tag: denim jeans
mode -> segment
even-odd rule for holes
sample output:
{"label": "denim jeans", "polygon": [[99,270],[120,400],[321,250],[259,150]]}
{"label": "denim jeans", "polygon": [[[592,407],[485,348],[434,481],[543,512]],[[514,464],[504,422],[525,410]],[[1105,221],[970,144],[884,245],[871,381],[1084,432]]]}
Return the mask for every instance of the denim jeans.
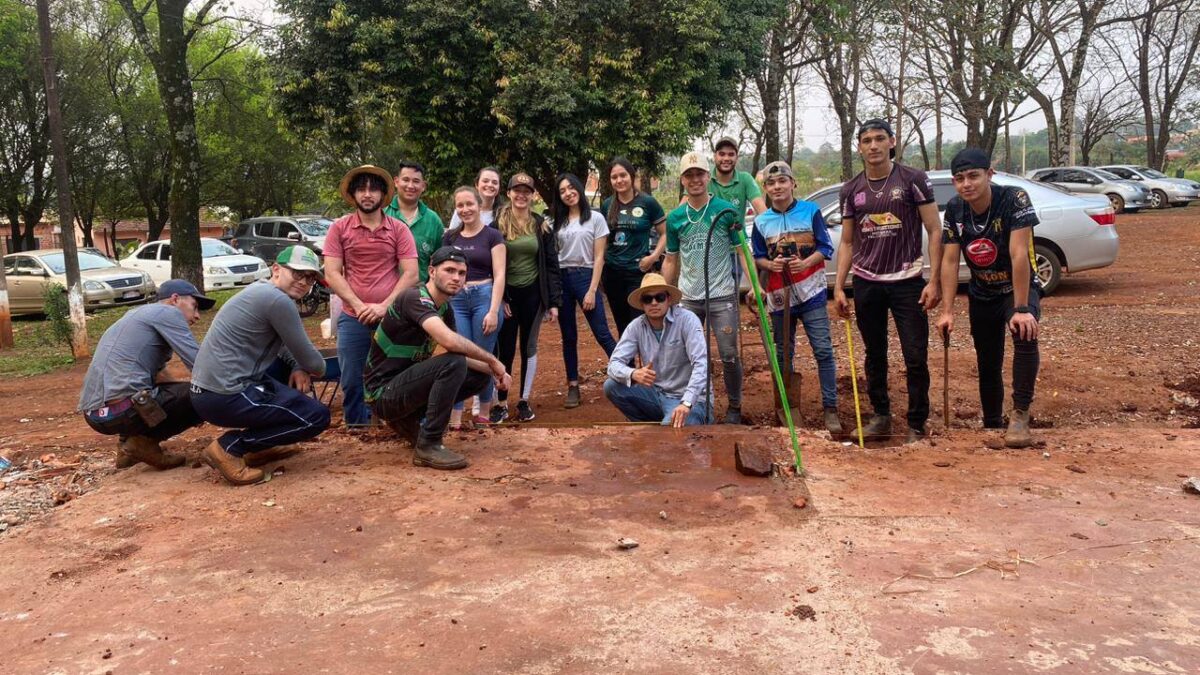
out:
{"label": "denim jeans", "polygon": [[[635,384],[628,386],[610,378],[605,381],[604,392],[609,401],[631,422],[647,422],[658,421],[663,425],[670,425],[673,411],[680,403],[680,398],[669,396],[656,387]],[[694,404],[685,422],[687,426],[704,424],[713,422],[702,396]]]}
{"label": "denim jeans", "polygon": [[[489,353],[494,353],[504,318],[502,307],[497,313],[497,328],[492,333],[485,335],[483,331],[483,320],[491,305],[493,284],[489,282],[463,288],[458,294],[451,297],[450,303],[458,333]],[[491,379],[479,394],[480,401],[487,402],[492,400],[494,392],[494,384]],[[463,409],[463,403],[458,401],[453,408],[457,410]]]}
{"label": "denim jeans", "polygon": [[[740,408],[742,398],[743,370],[738,351],[738,332],[740,328],[740,308],[737,294],[716,298],[709,298],[710,315],[707,322],[707,331],[715,333],[719,353],[723,366],[724,384],[730,407]],[[682,306],[696,314],[704,323],[705,319],[705,302],[701,300],[682,300]]]}
{"label": "denim jeans", "polygon": [[910,428],[923,431],[930,411],[929,393],[930,379],[928,364],[929,325],[927,316],[919,300],[925,281],[919,278],[895,282],[877,282],[855,277],[853,281],[855,317],[865,348],[865,367],[870,401],[876,415],[890,416],[890,404],[888,388],[888,315],[890,311],[896,325],[905,366],[908,401],[907,421]]}
{"label": "denim jeans", "polygon": [[232,428],[218,439],[220,446],[232,455],[236,456],[311,439],[323,432],[330,424],[329,409],[314,398],[275,380],[267,379],[236,394],[223,394],[206,391],[192,384],[191,401],[196,411],[203,420],[217,426]]}
{"label": "denim jeans", "polygon": [[337,346],[340,371],[340,384],[343,394],[344,422],[348,425],[366,425],[370,420],[370,413],[363,399],[363,372],[375,327],[362,324],[356,318],[344,313],[337,318]]}
{"label": "denim jeans", "polygon": [[195,411],[190,400],[190,386],[187,382],[159,384],[154,391],[154,398],[166,415],[166,419],[152,427],[148,426],[135,409],[131,407],[116,415],[102,417],[84,412],[84,420],[94,430],[105,435],[117,435],[123,440],[130,436],[145,436],[158,441],[164,441],[190,428],[201,425],[203,421]]}
{"label": "denim jeans", "polygon": [[771,314],[776,350],[776,355],[782,373],[792,370],[797,322],[802,323],[816,362],[821,390],[822,405],[826,408],[837,407],[837,393],[836,368],[830,332],[830,321],[826,307],[823,303],[803,313],[797,313],[798,307],[791,307],[786,333],[783,328],[783,311]]}
{"label": "denim jeans", "polygon": [[[562,337],[562,351],[568,383],[579,381],[577,344],[578,334],[576,322],[576,305],[581,307],[591,282],[593,269],[584,267],[569,267],[561,269],[561,276],[563,289],[562,306],[559,311],[558,320]],[[604,310],[603,293],[597,288],[594,308],[583,313],[594,337],[607,356],[611,356],[616,343],[609,329]]]}

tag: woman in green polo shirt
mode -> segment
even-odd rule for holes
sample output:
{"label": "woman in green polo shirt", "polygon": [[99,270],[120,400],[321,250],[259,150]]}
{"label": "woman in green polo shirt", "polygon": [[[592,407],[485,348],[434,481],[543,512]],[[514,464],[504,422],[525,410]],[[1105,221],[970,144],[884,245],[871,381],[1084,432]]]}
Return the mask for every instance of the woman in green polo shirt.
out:
{"label": "woman in green polo shirt", "polygon": [[[628,325],[640,312],[622,300],[639,287],[643,276],[662,256],[666,241],[665,232],[665,213],[653,196],[638,191],[635,186],[636,172],[630,162],[622,157],[616,157],[610,162],[607,172],[614,194],[602,202],[601,211],[606,217],[610,233],[602,279],[602,284],[619,331],[623,333]],[[658,232],[657,243],[651,252],[650,239],[653,230]]]}
{"label": "woman in green polo shirt", "polygon": [[[517,410],[517,421],[531,421],[535,418],[529,400],[536,372],[538,334],[543,320],[557,320],[562,294],[556,237],[548,222],[530,209],[534,191],[534,181],[527,173],[515,173],[508,182],[508,202],[498,212],[496,222],[507,249],[507,261],[505,295],[505,320],[501,328],[498,346],[498,358],[511,373],[519,338],[521,369]],[[506,403],[508,391],[499,391],[497,404],[491,409],[490,420],[494,425],[505,421],[509,415]]]}

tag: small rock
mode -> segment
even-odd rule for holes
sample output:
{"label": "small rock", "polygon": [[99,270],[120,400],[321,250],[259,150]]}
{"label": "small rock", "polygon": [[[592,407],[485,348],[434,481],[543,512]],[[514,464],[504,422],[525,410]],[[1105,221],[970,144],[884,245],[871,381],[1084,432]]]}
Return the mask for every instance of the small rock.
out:
{"label": "small rock", "polygon": [[815,621],[816,619],[816,612],[810,605],[798,605],[789,612],[791,615],[805,621],[805,619]]}
{"label": "small rock", "polygon": [[1183,490],[1188,493],[1200,495],[1200,478],[1196,477],[1190,477],[1182,485]]}
{"label": "small rock", "polygon": [[984,441],[984,445],[990,449],[998,450],[1004,448],[1003,441],[997,438],[989,438]]}
{"label": "small rock", "polygon": [[1043,452],[1042,455],[1043,459],[1049,459],[1051,456],[1052,455],[1048,452]]}
{"label": "small rock", "polygon": [[806,592],[812,594],[810,593],[815,593],[819,590],[819,586],[811,586],[806,589]]}
{"label": "small rock", "polygon": [[276,503],[273,499],[270,499],[263,502],[262,503],[263,506],[268,507],[274,507]]}
{"label": "small rock", "polygon": [[1073,464],[1071,464],[1066,466],[1069,471],[1082,474],[1088,472],[1080,466]]}
{"label": "small rock", "polygon": [[804,497],[798,497],[793,503],[793,507],[797,509],[802,509],[806,508],[807,504],[807,499]]}
{"label": "small rock", "polygon": [[668,514],[664,511],[660,511],[658,515],[661,520],[667,520],[668,516]]}
{"label": "small rock", "polygon": [[1177,440],[1178,436],[1173,434],[1169,434],[1165,436],[1165,437],[1167,441],[1173,441]]}
{"label": "small rock", "polygon": [[770,476],[772,462],[770,453],[761,448],[742,444],[739,442],[735,444],[735,465],[738,472],[744,475],[762,477]]}
{"label": "small rock", "polygon": [[1082,540],[1087,540],[1090,538],[1080,533],[1071,533],[1070,537]]}
{"label": "small rock", "polygon": [[639,544],[636,540],[629,538],[624,537],[617,540],[617,544],[619,549],[624,550],[630,550],[635,548],[639,546]]}
{"label": "small rock", "polygon": [[1108,524],[1106,520],[1101,519],[1095,521],[1096,525],[1103,527],[1107,526],[1107,524]]}
{"label": "small rock", "polygon": [[359,525],[355,527],[355,532],[361,532],[363,531],[363,527],[360,525]]}
{"label": "small rock", "polygon": [[937,461],[932,464],[936,467],[943,468],[947,468],[952,466],[952,463],[947,461]]}
{"label": "small rock", "polygon": [[1128,403],[1122,403],[1119,408],[1120,412],[1129,413],[1135,413],[1138,411],[1138,407],[1136,404]]}

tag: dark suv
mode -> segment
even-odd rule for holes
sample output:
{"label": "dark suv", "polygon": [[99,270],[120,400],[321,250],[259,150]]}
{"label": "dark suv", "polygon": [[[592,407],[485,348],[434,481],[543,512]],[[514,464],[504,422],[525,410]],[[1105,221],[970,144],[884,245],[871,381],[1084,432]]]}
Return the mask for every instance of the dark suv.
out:
{"label": "dark suv", "polygon": [[248,219],[239,223],[229,243],[247,254],[259,257],[269,262],[273,262],[281,251],[289,245],[300,244],[311,248],[319,255],[323,255],[324,241],[332,220],[319,215],[294,215],[292,216],[267,216]]}

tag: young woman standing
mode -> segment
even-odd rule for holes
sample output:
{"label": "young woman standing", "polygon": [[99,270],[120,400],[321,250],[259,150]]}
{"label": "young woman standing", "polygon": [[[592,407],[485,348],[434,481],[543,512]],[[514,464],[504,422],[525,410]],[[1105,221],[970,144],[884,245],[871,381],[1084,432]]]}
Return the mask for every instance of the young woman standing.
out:
{"label": "young woman standing", "polygon": [[[518,343],[521,355],[521,370],[517,411],[517,421],[532,421],[535,416],[529,402],[537,366],[537,343],[542,320],[556,320],[562,300],[562,289],[556,240],[554,233],[544,218],[530,209],[535,187],[533,179],[525,173],[516,173],[508,180],[508,202],[499,210],[496,223],[505,245],[507,263],[505,293],[506,320],[501,329],[497,358],[511,371]],[[507,391],[500,391],[498,404],[491,409],[490,420],[494,425],[508,419]]]}
{"label": "young woman standing", "polygon": [[[494,167],[485,167],[476,174],[475,189],[480,198],[479,218],[485,226],[495,226],[494,215],[503,204],[499,197],[501,178],[499,170]],[[452,216],[448,227],[452,229],[462,226],[462,222],[456,211]]]}
{"label": "young woman standing", "polygon": [[[468,263],[467,283],[461,292],[451,298],[450,302],[458,332],[486,351],[491,352],[495,349],[503,319],[501,310],[506,284],[506,248],[499,231],[484,224],[480,217],[481,200],[479,193],[472,187],[464,186],[456,189],[453,194],[455,213],[462,225],[449,230],[443,237],[443,245],[455,246],[464,252]],[[495,386],[490,384],[479,396],[481,411],[474,423],[487,424]],[[463,403],[457,403],[452,413],[450,426],[455,429],[462,425]]]}
{"label": "young woman standing", "polygon": [[[665,213],[653,196],[638,191],[635,187],[636,172],[629,161],[621,157],[612,159],[607,171],[614,194],[604,201],[601,208],[607,219],[610,235],[602,278],[604,293],[610,298],[624,299],[640,286],[641,278],[662,256],[666,242],[665,231]],[[640,312],[620,300],[609,302],[619,333],[623,331]],[[659,235],[652,252],[650,245],[651,232],[655,229]]]}
{"label": "young woman standing", "polygon": [[552,205],[553,228],[557,238],[563,290],[562,305],[558,320],[562,336],[562,350],[568,384],[565,408],[574,408],[580,405],[576,317],[575,310],[577,304],[581,307],[593,335],[608,357],[617,344],[609,329],[604,309],[603,295],[598,291],[604,269],[609,229],[607,221],[601,213],[590,208],[585,198],[585,188],[581,180],[573,174],[565,173],[556,178],[557,196]]}

